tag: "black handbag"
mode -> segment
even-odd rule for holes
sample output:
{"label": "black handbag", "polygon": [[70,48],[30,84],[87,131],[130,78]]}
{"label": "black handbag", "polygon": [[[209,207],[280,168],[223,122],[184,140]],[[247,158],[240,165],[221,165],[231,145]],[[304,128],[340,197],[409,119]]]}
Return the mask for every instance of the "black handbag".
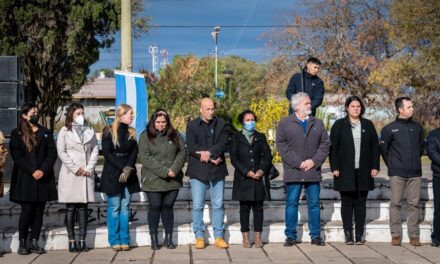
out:
{"label": "black handbag", "polygon": [[274,163],[271,163],[268,174],[268,177],[270,181],[278,177],[280,174],[279,172],[273,164]]}
{"label": "black handbag", "polygon": [[94,174],[94,191],[97,192],[101,192],[101,181],[100,176],[99,178],[96,172]]}

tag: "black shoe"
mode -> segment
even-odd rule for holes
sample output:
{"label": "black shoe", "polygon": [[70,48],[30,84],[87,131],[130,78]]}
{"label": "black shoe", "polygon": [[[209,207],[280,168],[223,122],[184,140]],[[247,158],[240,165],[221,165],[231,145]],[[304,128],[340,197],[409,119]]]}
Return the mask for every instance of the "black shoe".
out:
{"label": "black shoe", "polygon": [[285,240],[284,245],[286,247],[290,247],[295,245],[296,244],[296,240],[292,238],[287,237]]}
{"label": "black shoe", "polygon": [[78,252],[78,250],[77,246],[76,241],[69,241],[68,244],[68,248],[69,252],[73,253],[74,252]]}
{"label": "black shoe", "polygon": [[19,242],[19,247],[17,253],[19,255],[29,255],[30,253],[30,252],[27,246],[26,239],[20,239]]}
{"label": "black shoe", "polygon": [[32,239],[30,244],[29,247],[29,251],[32,253],[38,254],[42,254],[46,253],[44,249],[44,248],[38,246],[38,240],[36,239]]}
{"label": "black shoe", "polygon": [[440,247],[440,242],[433,242],[432,241],[431,246],[436,247]]}
{"label": "black shoe", "polygon": [[154,250],[159,250],[161,248],[158,241],[158,237],[157,234],[152,234],[150,235],[151,239],[151,249]]}
{"label": "black shoe", "polygon": [[79,240],[78,245],[78,251],[81,252],[88,252],[89,250],[85,242],[85,240]]}
{"label": "black shoe", "polygon": [[354,243],[353,238],[353,234],[352,230],[344,230],[345,240],[345,244],[348,245],[353,245]]}
{"label": "black shoe", "polygon": [[177,246],[173,243],[172,238],[172,233],[168,233],[168,235],[166,232],[165,237],[165,239],[163,244],[166,248],[171,249],[175,249]]}
{"label": "black shoe", "polygon": [[325,242],[319,237],[318,238],[312,239],[311,244],[314,245],[321,246],[325,246]]}
{"label": "black shoe", "polygon": [[355,244],[358,245],[363,245],[365,244],[365,240],[363,238],[363,233],[356,233],[356,240]]}

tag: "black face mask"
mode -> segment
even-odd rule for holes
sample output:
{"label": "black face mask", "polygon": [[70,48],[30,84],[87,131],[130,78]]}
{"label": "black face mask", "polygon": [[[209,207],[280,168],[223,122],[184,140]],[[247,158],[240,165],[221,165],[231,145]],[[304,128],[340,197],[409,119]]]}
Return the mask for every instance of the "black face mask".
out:
{"label": "black face mask", "polygon": [[40,116],[37,114],[33,114],[35,115],[32,115],[29,121],[31,124],[37,125],[39,121]]}

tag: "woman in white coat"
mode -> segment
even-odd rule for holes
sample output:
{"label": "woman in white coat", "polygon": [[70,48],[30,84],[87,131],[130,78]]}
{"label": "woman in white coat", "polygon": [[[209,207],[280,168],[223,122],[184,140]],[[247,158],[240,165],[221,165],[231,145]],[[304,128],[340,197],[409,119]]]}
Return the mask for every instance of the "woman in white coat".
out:
{"label": "woman in white coat", "polygon": [[[94,169],[98,158],[99,152],[96,135],[93,129],[84,122],[84,107],[78,103],[73,103],[68,107],[65,121],[65,125],[60,129],[57,139],[57,147],[58,155],[62,163],[58,183],[58,197],[60,203],[66,203],[66,217],[65,221],[67,229],[69,242],[69,252],[88,251],[85,241],[87,230],[87,209],[89,202],[94,202]],[[76,216],[79,224],[79,240],[77,244],[75,238],[74,227]]]}

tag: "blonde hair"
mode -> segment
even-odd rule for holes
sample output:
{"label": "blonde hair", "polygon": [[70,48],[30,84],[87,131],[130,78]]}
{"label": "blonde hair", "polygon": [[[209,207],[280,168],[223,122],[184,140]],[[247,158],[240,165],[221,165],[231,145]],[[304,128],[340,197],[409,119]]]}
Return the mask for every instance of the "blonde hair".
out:
{"label": "blonde hair", "polygon": [[1,130],[0,133],[0,144],[4,144],[4,143],[5,138],[3,133]]}
{"label": "blonde hair", "polygon": [[[113,141],[114,146],[119,146],[118,135],[118,128],[120,124],[121,123],[120,118],[129,111],[133,111],[132,107],[129,105],[125,104],[121,104],[117,107],[115,115],[115,119],[111,125],[112,143]],[[130,139],[136,139],[136,130],[130,126],[129,126],[128,130]]]}

